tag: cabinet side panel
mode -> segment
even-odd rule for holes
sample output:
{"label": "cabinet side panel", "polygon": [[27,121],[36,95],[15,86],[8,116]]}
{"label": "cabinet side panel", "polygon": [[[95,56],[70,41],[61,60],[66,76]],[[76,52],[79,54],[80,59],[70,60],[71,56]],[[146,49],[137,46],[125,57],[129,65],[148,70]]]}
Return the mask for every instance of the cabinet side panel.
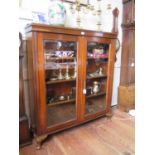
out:
{"label": "cabinet side panel", "polygon": [[24,91],[23,75],[23,61],[22,63],[23,59],[22,61],[23,58],[20,58],[19,61],[19,116],[21,117],[25,115],[25,109],[24,98],[24,94],[23,89]]}
{"label": "cabinet side panel", "polygon": [[114,39],[112,40],[111,41],[111,45],[109,51],[109,59],[108,68],[108,72],[107,87],[107,95],[106,102],[107,106],[106,108],[106,112],[109,112],[110,111],[112,96],[113,81],[114,66],[115,54],[115,44],[116,40]]}
{"label": "cabinet side panel", "polygon": [[35,49],[34,40],[34,33],[30,32],[31,33],[26,34],[26,36],[27,44],[26,42],[27,48],[27,53],[28,69],[28,80],[29,94],[29,98],[30,114],[30,120],[31,128],[34,130],[36,127],[36,116],[37,114],[35,106],[36,104],[36,93],[35,89],[36,91],[35,75],[35,68],[33,58],[34,60],[34,53]]}
{"label": "cabinet side panel", "polygon": [[36,52],[37,50],[35,57],[36,67],[36,71],[37,75],[36,76],[37,89],[36,93],[37,91],[37,115],[38,113],[37,120],[38,118],[37,123],[38,127],[37,128],[37,135],[43,134],[45,132],[46,124],[46,119],[47,115],[46,110],[46,96],[45,91],[46,93],[45,86],[45,78],[44,71],[45,73],[44,66],[44,55],[43,50],[44,52],[43,41],[43,33],[37,33],[37,39],[36,37],[37,43],[36,42],[37,47]]}

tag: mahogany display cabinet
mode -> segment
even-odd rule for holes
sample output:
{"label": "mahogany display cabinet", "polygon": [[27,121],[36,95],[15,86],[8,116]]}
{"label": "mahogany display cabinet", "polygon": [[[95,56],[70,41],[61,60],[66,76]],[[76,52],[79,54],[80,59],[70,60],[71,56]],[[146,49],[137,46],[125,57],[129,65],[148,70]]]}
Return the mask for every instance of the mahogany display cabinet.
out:
{"label": "mahogany display cabinet", "polygon": [[30,123],[33,130],[38,149],[42,141],[50,134],[72,127],[108,114],[110,111],[112,94],[113,76],[115,56],[115,44],[117,37],[117,32],[110,33],[80,29],[72,28],[59,27],[32,23],[26,27],[27,50],[28,54],[28,66],[29,86],[30,106],[31,118]]}

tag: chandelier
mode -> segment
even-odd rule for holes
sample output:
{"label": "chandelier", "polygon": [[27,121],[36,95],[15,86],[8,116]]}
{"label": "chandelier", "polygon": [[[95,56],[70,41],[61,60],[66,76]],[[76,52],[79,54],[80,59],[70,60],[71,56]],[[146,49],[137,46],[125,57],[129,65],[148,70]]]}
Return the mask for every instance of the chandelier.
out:
{"label": "chandelier", "polygon": [[[85,4],[82,3],[82,0],[76,0],[73,2],[71,2],[70,6],[70,10],[72,14],[75,14],[77,11],[77,17],[76,19],[77,25],[80,29],[81,20],[80,15],[81,10],[84,14],[91,13],[92,13],[93,16],[97,16],[97,21],[96,26],[97,24],[97,30],[100,31],[101,29],[101,16],[102,12],[101,7],[101,1],[103,0],[96,0],[97,4],[95,5],[90,3],[90,0],[87,0],[87,3]],[[107,5],[106,9],[110,10],[111,8],[111,4],[107,4]]]}

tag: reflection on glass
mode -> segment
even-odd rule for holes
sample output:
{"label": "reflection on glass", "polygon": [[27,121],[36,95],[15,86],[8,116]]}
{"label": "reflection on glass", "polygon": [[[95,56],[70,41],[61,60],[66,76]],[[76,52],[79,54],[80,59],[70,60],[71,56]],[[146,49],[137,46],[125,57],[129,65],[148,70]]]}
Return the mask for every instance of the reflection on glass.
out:
{"label": "reflection on glass", "polygon": [[86,83],[86,92],[85,114],[94,114],[101,111],[105,110],[106,100],[106,94],[107,76],[107,66],[108,58],[109,44],[92,42],[89,42],[87,48],[87,65],[86,78],[87,76]]}
{"label": "reflection on glass", "polygon": [[76,45],[77,47],[76,42],[66,41],[60,41],[44,40],[44,45],[45,67],[45,71],[46,91],[47,113],[46,118],[47,126],[55,125],[64,123],[68,121],[76,119],[76,104],[75,100],[76,94],[76,71],[75,69],[77,64],[76,61],[76,56],[77,52]]}

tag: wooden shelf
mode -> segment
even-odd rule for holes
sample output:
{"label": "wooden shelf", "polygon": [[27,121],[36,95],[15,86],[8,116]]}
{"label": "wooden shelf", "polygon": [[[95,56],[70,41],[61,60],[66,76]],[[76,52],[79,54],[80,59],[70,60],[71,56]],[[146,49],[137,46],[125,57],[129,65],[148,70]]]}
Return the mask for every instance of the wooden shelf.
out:
{"label": "wooden shelf", "polygon": [[87,57],[88,60],[92,60],[99,59],[104,59],[102,60],[107,59],[108,59],[108,56],[104,57]]}
{"label": "wooden shelf", "polygon": [[61,83],[68,82],[76,81],[75,77],[74,79],[64,80],[66,79],[62,80],[54,80],[48,81],[46,82],[47,86],[49,84]]}
{"label": "wooden shelf", "polygon": [[77,58],[75,57],[51,57],[47,59],[46,60],[46,61],[57,60],[73,60]]}
{"label": "wooden shelf", "polygon": [[[46,83],[47,85],[51,84],[60,83],[69,82],[76,81],[76,79],[71,79],[67,80],[63,79],[65,80],[55,80],[47,81]],[[88,81],[90,79],[103,78],[107,78],[107,76],[105,75],[101,76],[91,77],[87,77]]]}
{"label": "wooden shelf", "polygon": [[90,98],[96,97],[104,95],[106,95],[106,93],[104,92],[100,92],[102,93],[92,94],[88,96],[86,96],[87,99]]}
{"label": "wooden shelf", "polygon": [[107,75],[102,75],[104,76],[97,76],[91,77],[87,77],[88,81],[90,79],[103,78],[107,78]]}
{"label": "wooden shelf", "polygon": [[66,100],[58,101],[51,103],[46,104],[48,105],[48,107],[54,106],[67,103],[75,102],[75,99],[69,99],[71,100]]}
{"label": "wooden shelf", "polygon": [[[51,103],[46,104],[49,106],[47,107],[49,107],[58,105],[63,104],[74,102],[75,102],[75,99],[69,99],[71,100],[66,100],[58,101]],[[86,99],[96,97],[104,95],[106,95],[105,91],[104,93],[102,92],[103,93],[93,94],[85,97],[88,98]]]}
{"label": "wooden shelf", "polygon": [[[51,68],[45,67],[45,70],[49,71],[54,70],[59,70],[59,68]],[[66,67],[61,67],[62,70],[66,70]],[[69,69],[74,69],[74,67],[69,67]]]}

